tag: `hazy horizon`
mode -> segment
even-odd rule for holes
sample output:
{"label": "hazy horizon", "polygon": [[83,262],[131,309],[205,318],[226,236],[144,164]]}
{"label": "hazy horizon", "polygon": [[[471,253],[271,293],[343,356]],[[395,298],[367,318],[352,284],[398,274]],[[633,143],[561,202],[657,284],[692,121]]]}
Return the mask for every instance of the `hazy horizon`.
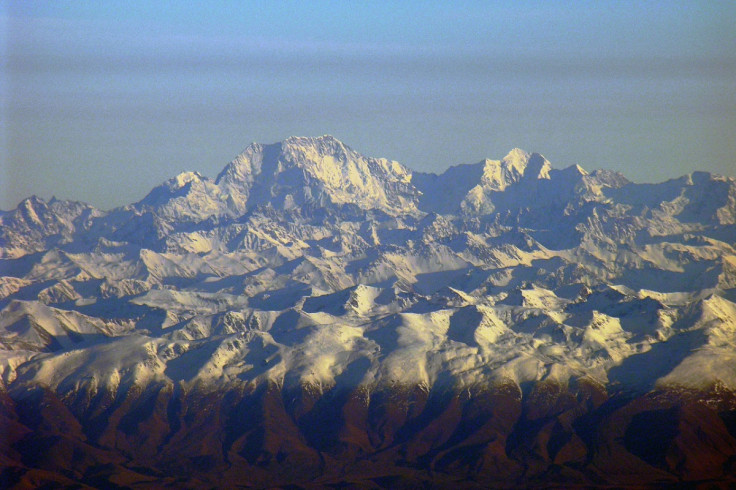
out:
{"label": "hazy horizon", "polygon": [[401,4],[319,2],[307,5],[294,2],[188,5],[170,2],[142,3],[29,2],[5,4],[0,19],[4,53],[0,78],[2,145],[0,209],[9,209],[29,195],[78,200],[106,209],[139,200],[155,185],[187,169],[213,177],[250,142],[272,143],[289,137],[331,134],[364,155],[394,159],[414,170],[440,172],[449,166],[502,157],[513,147],[544,154],[557,169],[577,163],[587,169],[605,168],[620,171],[636,182],[657,182],[697,170],[736,176],[736,60],[736,4],[724,2],[675,2],[661,8],[655,3],[616,2],[555,5],[535,2],[513,7],[499,3],[469,2],[454,10],[442,5],[409,1]]}

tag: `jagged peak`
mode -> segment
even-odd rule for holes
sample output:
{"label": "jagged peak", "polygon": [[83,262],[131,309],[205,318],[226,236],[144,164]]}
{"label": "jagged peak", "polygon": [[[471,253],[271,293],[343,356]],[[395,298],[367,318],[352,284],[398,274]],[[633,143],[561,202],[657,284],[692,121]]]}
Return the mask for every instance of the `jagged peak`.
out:
{"label": "jagged peak", "polygon": [[327,199],[336,204],[359,202],[368,207],[404,211],[414,208],[413,197],[415,192],[411,186],[411,171],[397,162],[381,158],[365,157],[330,135],[314,137],[293,136],[277,143],[266,145],[252,143],[222,170],[215,181],[224,195],[228,195],[235,202],[227,204],[238,211],[272,200],[289,202]]}
{"label": "jagged peak", "polygon": [[248,181],[253,172],[253,168],[254,164],[259,164],[266,145],[256,142],[252,142],[243,150],[230,162],[229,162],[217,176],[215,180],[215,184],[238,182]]}
{"label": "jagged peak", "polygon": [[568,168],[572,168],[580,174],[584,176],[589,174],[586,170],[579,165],[577,164],[573,164],[575,165],[572,165]]}
{"label": "jagged peak", "polygon": [[531,156],[531,154],[522,149],[516,147],[509,151],[505,157],[500,161],[508,166],[517,168],[521,169],[525,167],[528,161]]}
{"label": "jagged peak", "polygon": [[36,195],[31,196],[24,199],[19,203],[18,207],[29,208],[33,208],[37,206],[41,206],[46,207],[48,202],[41,198]]}
{"label": "jagged peak", "polygon": [[619,188],[631,183],[621,172],[603,169],[596,169],[587,176],[587,178],[592,180],[598,184],[613,188]]}
{"label": "jagged peak", "polygon": [[309,154],[338,156],[344,161],[348,154],[360,157],[356,152],[331,135],[323,135],[317,137],[291,136],[282,141],[270,144],[265,144],[254,142],[250,144],[231,161],[217,176],[215,183],[219,184],[223,181],[236,181],[245,182],[252,180],[252,175],[260,172],[265,153],[270,149],[273,156],[280,160],[284,157],[297,165],[304,159],[298,157]]}
{"label": "jagged peak", "polygon": [[490,189],[499,191],[503,190],[509,185],[519,181],[523,178],[550,179],[549,172],[552,168],[550,162],[539,153],[530,153],[518,148],[514,148],[501,160],[495,160],[487,159],[483,161],[483,175],[481,179],[481,185]]}
{"label": "jagged peak", "polygon": [[310,162],[320,161],[325,157],[329,158],[329,163],[342,167],[349,160],[356,160],[364,157],[337,139],[329,135],[325,135],[318,137],[291,137],[281,142],[281,147],[282,155],[296,164],[301,166]]}
{"label": "jagged peak", "polygon": [[240,174],[259,173],[261,163],[268,148],[274,151],[272,156],[285,164],[329,173],[333,170],[343,174],[352,172],[356,164],[364,171],[372,174],[379,173],[384,173],[390,177],[406,183],[410,181],[411,171],[397,162],[381,158],[373,158],[362,155],[331,135],[324,135],[315,137],[292,136],[278,143],[267,145],[252,143],[221,172],[217,179],[217,184],[228,174]]}
{"label": "jagged peak", "polygon": [[185,171],[170,179],[166,183],[172,190],[176,190],[182,188],[188,184],[194,182],[200,182],[203,180],[203,176],[199,172],[195,171]]}
{"label": "jagged peak", "polygon": [[587,171],[577,164],[574,164],[557,171],[559,175],[563,175],[576,178],[585,177],[591,175]]}
{"label": "jagged peak", "polygon": [[294,146],[317,145],[324,145],[339,146],[345,148],[347,148],[345,144],[333,136],[328,134],[316,137],[298,136],[292,136],[282,141],[282,146]]}

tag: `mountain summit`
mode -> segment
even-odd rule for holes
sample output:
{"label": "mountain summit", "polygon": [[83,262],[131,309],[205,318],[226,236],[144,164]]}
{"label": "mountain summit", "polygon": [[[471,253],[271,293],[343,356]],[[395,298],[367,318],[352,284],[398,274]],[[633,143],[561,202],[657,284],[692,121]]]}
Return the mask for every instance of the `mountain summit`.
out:
{"label": "mountain summit", "polygon": [[395,161],[363,156],[331,136],[250,145],[213,179],[187,171],[157,186],[141,201],[105,213],[82,203],[30,198],[0,217],[0,475],[2,486],[325,486],[528,486],[542,483],[557,486],[734,483],[736,443],[736,180],[700,172],[657,184],[634,184],[616,172],[553,167],[543,156],[515,149],[502,159],[455,165],[439,175],[411,171]]}
{"label": "mountain summit", "polygon": [[414,190],[410,184],[411,172],[396,161],[364,157],[331,136],[323,136],[316,138],[292,137],[280,143],[269,145],[251,144],[218,175],[216,182],[234,203],[237,211],[271,202],[279,207],[293,207],[311,203],[318,205],[353,203],[368,209],[378,209],[392,213],[406,213],[414,210]]}

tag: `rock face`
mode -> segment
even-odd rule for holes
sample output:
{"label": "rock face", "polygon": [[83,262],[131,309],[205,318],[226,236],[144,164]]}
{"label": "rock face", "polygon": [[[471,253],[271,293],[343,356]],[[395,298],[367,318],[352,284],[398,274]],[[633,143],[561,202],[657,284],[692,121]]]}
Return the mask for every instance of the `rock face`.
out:
{"label": "rock face", "polygon": [[415,173],[393,161],[364,157],[330,136],[290,139],[271,145],[252,144],[213,180],[188,171],[154,188],[142,201],[106,213],[78,203],[30,198],[0,217],[0,474],[4,486],[78,485],[105,486],[230,486],[313,485],[400,486],[656,485],[736,482],[736,180],[698,172],[660,184],[635,184],[612,172],[553,168],[543,156],[515,149],[502,159],[452,167],[441,175]]}

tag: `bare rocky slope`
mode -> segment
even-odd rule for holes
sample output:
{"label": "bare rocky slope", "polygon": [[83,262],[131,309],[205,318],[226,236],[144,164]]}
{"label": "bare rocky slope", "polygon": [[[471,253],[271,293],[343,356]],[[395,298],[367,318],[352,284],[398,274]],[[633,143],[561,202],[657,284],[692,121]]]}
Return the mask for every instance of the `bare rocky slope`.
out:
{"label": "bare rocky slope", "polygon": [[502,159],[452,167],[440,175],[413,172],[395,161],[365,157],[330,136],[251,145],[212,179],[188,171],[154,188],[142,201],[107,212],[81,203],[30,198],[0,216],[0,476],[2,486],[182,487],[299,485],[307,487],[350,485],[365,487],[610,485],[735,484],[736,475],[736,180],[699,172],[658,184],[635,184],[615,172],[552,167],[543,156],[515,149]]}

